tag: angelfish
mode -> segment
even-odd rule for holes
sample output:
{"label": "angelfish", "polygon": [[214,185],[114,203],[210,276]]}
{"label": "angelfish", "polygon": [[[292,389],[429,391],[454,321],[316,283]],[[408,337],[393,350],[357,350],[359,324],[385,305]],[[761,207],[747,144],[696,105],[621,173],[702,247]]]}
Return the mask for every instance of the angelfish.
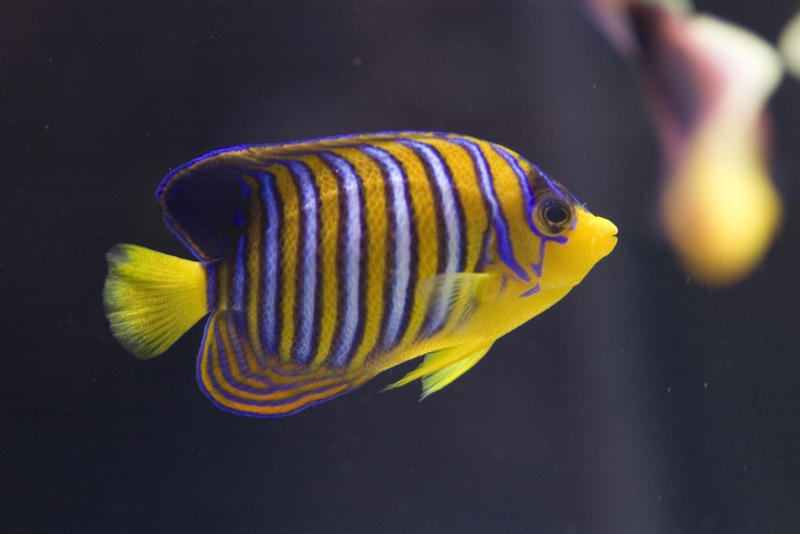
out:
{"label": "angelfish", "polygon": [[289,415],[352,390],[388,368],[424,355],[422,363],[390,388],[421,378],[424,397],[447,385],[478,362],[498,338],[545,310],[567,294],[615,246],[617,229],[609,220],[592,215],[561,185],[514,152],[497,144],[448,133],[384,132],[299,141],[283,144],[238,146],[210,152],[170,172],[155,192],[167,225],[196,258],[193,262],[129,244],[117,244],[107,255],[109,270],[103,294],[112,334],[134,355],[146,359],[162,353],[203,316],[209,315],[195,372],[201,390],[218,407],[238,414],[271,417]]}

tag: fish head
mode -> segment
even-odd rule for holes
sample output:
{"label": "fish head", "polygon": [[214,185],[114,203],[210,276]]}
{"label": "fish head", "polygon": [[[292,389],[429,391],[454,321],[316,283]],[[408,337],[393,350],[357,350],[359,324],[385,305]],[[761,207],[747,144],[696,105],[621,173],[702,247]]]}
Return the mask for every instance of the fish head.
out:
{"label": "fish head", "polygon": [[570,193],[557,182],[546,177],[534,188],[533,205],[529,210],[531,234],[528,250],[532,258],[531,265],[541,290],[564,288],[572,287],[580,282],[598,261],[610,253],[617,243],[617,227],[609,220],[592,214]]}

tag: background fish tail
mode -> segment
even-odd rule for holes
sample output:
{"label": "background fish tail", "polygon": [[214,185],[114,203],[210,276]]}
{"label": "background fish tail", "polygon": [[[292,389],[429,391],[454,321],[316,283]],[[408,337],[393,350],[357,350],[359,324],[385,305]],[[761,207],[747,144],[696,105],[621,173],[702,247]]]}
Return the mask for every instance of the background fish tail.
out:
{"label": "background fish tail", "polygon": [[198,262],[190,261],[129,244],[117,244],[105,255],[110,268],[104,285],[103,296],[106,313],[113,334],[123,346],[139,358],[151,358],[165,351],[184,333],[208,312],[207,304],[205,271]]}

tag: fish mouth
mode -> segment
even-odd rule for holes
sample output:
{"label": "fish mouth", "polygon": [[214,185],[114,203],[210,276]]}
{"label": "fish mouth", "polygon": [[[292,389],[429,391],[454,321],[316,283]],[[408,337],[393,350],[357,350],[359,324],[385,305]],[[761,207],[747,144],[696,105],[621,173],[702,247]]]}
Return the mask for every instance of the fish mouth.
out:
{"label": "fish mouth", "polygon": [[616,225],[609,220],[602,217],[595,217],[595,226],[599,234],[605,234],[610,237],[616,237],[618,233],[618,229]]}
{"label": "fish mouth", "polygon": [[593,224],[595,231],[594,247],[600,258],[608,255],[616,246],[618,238],[617,239],[618,230],[617,226],[607,219],[600,217],[596,217]]}

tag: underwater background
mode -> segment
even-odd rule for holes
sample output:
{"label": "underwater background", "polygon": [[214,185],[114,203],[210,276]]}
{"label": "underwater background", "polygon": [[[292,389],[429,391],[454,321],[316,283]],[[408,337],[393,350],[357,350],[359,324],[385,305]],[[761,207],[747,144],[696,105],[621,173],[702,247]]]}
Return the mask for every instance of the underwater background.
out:
{"label": "underwater background", "polygon": [[[800,81],[786,78],[772,99],[774,178],[786,204],[783,228],[763,264],[741,284],[709,290],[686,277],[662,235],[656,215],[660,161],[657,141],[631,69],[607,46],[579,1],[123,2],[11,2],[0,4],[0,132],[2,159],[0,294],[2,433],[0,440],[0,532],[208,532],[553,533],[796,532],[800,525],[800,313]],[[496,342],[486,359],[445,389],[420,404],[418,384],[380,394],[408,366],[382,374],[355,392],[288,418],[268,420],[237,417],[214,408],[195,385],[195,362],[203,324],[196,325],[163,356],[145,363],[127,353],[110,334],[101,301],[106,251],[116,242],[132,242],[187,258],[188,253],[163,224],[152,193],[167,171],[209,150],[234,144],[277,142],[342,133],[397,129],[433,129],[469,134],[506,145],[537,164],[620,229],[618,246],[560,304]],[[697,8],[744,25],[773,42],[798,5],[793,1],[696,1]]]}

